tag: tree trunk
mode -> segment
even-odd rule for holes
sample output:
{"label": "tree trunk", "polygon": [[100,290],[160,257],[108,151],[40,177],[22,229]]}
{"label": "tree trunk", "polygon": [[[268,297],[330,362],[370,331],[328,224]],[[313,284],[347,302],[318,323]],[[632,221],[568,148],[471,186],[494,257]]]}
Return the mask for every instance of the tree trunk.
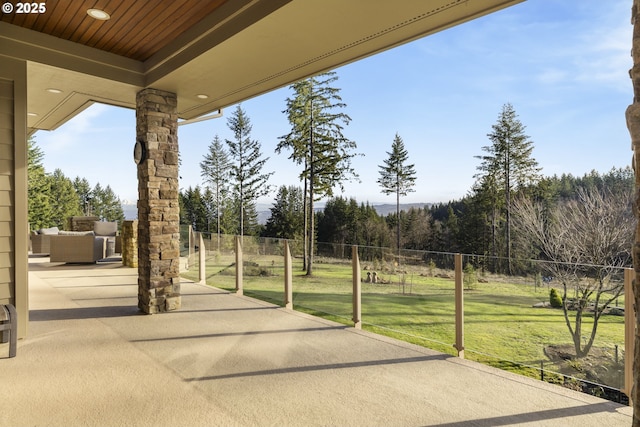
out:
{"label": "tree trunk", "polygon": [[[311,99],[310,114],[310,124],[309,147],[309,206],[308,237],[308,258],[306,275],[310,277],[313,273],[313,250],[315,237],[314,234],[314,197],[315,175],[315,157],[313,131],[314,133],[313,110],[313,98]],[[310,91],[313,95],[313,90]]]}
{"label": "tree trunk", "polygon": [[[633,103],[626,111],[627,126],[629,130],[634,154],[633,163],[636,185],[636,202],[634,206],[635,217],[640,219],[640,196],[640,21],[639,17],[640,11],[640,0],[633,0],[631,21],[633,25],[632,49],[633,67],[630,72],[634,93]],[[640,320],[637,309],[640,305],[640,221],[638,221],[637,229],[633,251],[633,258],[635,277],[633,288],[636,311],[636,322],[633,379],[634,385],[630,397],[633,403],[633,427],[640,427],[640,396],[638,384],[640,384],[640,328],[638,324]]]}
{"label": "tree trunk", "polygon": [[507,173],[506,194],[506,222],[505,226],[506,230],[506,247],[507,269],[508,274],[511,275],[513,274],[512,270],[511,251],[511,190],[510,186],[511,186],[509,173]]}
{"label": "tree trunk", "polygon": [[307,276],[311,276],[313,273],[313,250],[315,237],[314,232],[314,205],[313,188],[314,178],[313,165],[312,163],[311,168],[309,183],[310,190],[309,209],[309,215],[308,226],[309,230],[308,235],[308,258],[306,274]]}
{"label": "tree trunk", "polygon": [[400,193],[399,189],[397,189],[396,194],[396,202],[397,224],[397,254],[398,264],[400,261],[400,253],[401,241],[400,234],[401,230],[400,223],[400,214],[399,216],[400,210],[399,206],[400,204]]}
{"label": "tree trunk", "polygon": [[[308,180],[305,176],[304,180],[303,201],[303,228],[304,232],[303,241],[303,263],[302,270],[306,271],[307,262],[308,254]],[[305,162],[305,171],[306,169],[306,160]]]}

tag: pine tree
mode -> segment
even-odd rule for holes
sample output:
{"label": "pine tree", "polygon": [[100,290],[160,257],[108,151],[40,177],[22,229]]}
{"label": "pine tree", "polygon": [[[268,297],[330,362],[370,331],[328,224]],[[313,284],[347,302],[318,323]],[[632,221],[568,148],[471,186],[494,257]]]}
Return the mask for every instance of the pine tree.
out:
{"label": "pine tree", "polygon": [[[387,195],[392,194],[396,194],[396,214],[399,219],[400,215],[400,197],[405,196],[410,192],[415,191],[411,188],[415,185],[416,177],[415,167],[414,164],[407,164],[408,157],[408,153],[400,136],[396,133],[391,149],[391,152],[387,152],[388,158],[384,160],[384,165],[379,165],[380,177],[377,182],[382,188],[382,192]],[[396,237],[398,256],[400,253],[401,243],[400,220],[397,221]]]}
{"label": "pine tree", "polygon": [[50,221],[52,209],[50,202],[50,182],[46,175],[42,162],[44,155],[41,149],[37,146],[34,137],[28,139],[28,165],[27,169],[28,175],[28,201],[29,205],[28,212],[28,219],[31,229],[36,230],[36,229],[49,227],[55,225]]}
{"label": "pine tree", "polygon": [[199,231],[201,232],[206,231],[208,222],[207,220],[206,209],[200,187],[197,186],[194,188],[189,187],[185,192],[180,194],[180,198],[182,199],[182,205],[185,212],[181,212],[182,219],[181,220],[184,224],[192,226],[195,231]]}
{"label": "pine tree", "polygon": [[102,211],[98,215],[102,220],[109,221],[117,221],[121,224],[124,219],[124,213],[122,207],[122,203],[118,196],[114,193],[111,187],[108,184],[104,189],[102,193],[102,197],[101,204],[103,207]]}
{"label": "pine tree", "polygon": [[204,160],[200,163],[201,171],[201,176],[212,193],[212,197],[211,216],[216,225],[217,241],[218,251],[220,247],[221,224],[225,198],[228,196],[229,190],[230,167],[231,165],[229,155],[225,149],[218,135],[216,135],[209,147],[208,153],[204,156]]}
{"label": "pine tree", "polygon": [[[492,131],[487,135],[492,144],[481,148],[488,154],[476,157],[482,161],[478,168],[480,172],[477,176],[483,184],[491,183],[499,191],[501,202],[504,206],[505,216],[505,253],[508,263],[508,272],[511,273],[511,209],[512,191],[536,184],[540,179],[540,169],[536,160],[532,157],[533,143],[525,133],[525,127],[520,121],[512,105],[507,102],[503,107],[496,124],[492,125]],[[496,200],[494,211],[498,208]],[[493,227],[495,231],[495,215]]]}
{"label": "pine tree", "polygon": [[80,214],[79,204],[79,200],[72,183],[70,179],[65,176],[60,169],[56,169],[49,178],[51,189],[51,197],[50,202],[52,207],[51,218],[51,223],[60,228],[65,228],[68,218]]}
{"label": "pine tree", "polygon": [[340,90],[331,86],[337,79],[336,72],[330,72],[298,82],[291,86],[295,97],[287,99],[287,107],[285,111],[292,128],[290,133],[281,137],[276,150],[278,154],[284,149],[291,150],[290,159],[304,167],[299,177],[304,181],[305,240],[304,267],[307,275],[312,275],[313,268],[314,224],[314,201],[320,198],[333,196],[333,189],[337,186],[343,189],[343,181],[358,177],[351,165],[351,158],[355,156],[353,152],[357,144],[343,136],[343,125],[348,125],[351,117],[339,111],[346,106],[339,95]]}
{"label": "pine tree", "polygon": [[302,233],[304,211],[303,208],[303,194],[301,188],[296,186],[280,186],[273,206],[270,210],[271,214],[267,221],[264,235],[270,237],[275,237],[289,239],[296,239],[301,237]]}
{"label": "pine tree", "polygon": [[257,228],[257,213],[255,205],[258,198],[269,193],[268,179],[273,173],[263,173],[262,170],[268,158],[262,158],[259,142],[251,139],[251,133],[252,127],[249,118],[239,105],[228,121],[228,128],[234,132],[234,140],[226,140],[229,150],[229,156],[234,162],[230,169],[230,174],[239,203],[239,226],[240,236],[244,235],[246,230]]}
{"label": "pine tree", "polygon": [[76,177],[73,183],[74,188],[79,198],[79,206],[81,210],[85,216],[92,216],[91,200],[92,202],[92,190],[89,181],[85,178]]}

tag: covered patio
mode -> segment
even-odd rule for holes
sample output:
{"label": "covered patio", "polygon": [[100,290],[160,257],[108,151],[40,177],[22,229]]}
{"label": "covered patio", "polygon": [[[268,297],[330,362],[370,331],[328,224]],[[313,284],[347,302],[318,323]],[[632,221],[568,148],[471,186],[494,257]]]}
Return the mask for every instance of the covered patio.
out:
{"label": "covered patio", "polygon": [[[221,425],[377,425],[484,426],[507,425],[630,426],[631,408],[358,330],[179,279],[178,221],[178,121],[199,120],[209,114],[279,87],[516,4],[522,0],[406,0],[402,2],[323,0],[174,0],[166,8],[151,8],[156,2],[107,0],[103,1],[46,2],[42,12],[21,16],[4,11],[0,16],[0,165],[0,304],[14,304],[18,311],[18,357],[7,359],[0,352],[0,375],[4,392],[0,401],[0,425]],[[38,130],[54,130],[97,101],[138,111],[137,135],[131,135],[131,148],[136,144],[139,200],[139,267],[135,270],[118,265],[66,266],[28,257],[27,138]],[[87,8],[99,7],[110,14],[106,22],[86,20]]]}
{"label": "covered patio", "polygon": [[[47,258],[30,258],[30,283],[31,319],[29,339],[20,341],[16,358],[0,360],[0,378],[7,387],[0,403],[0,425],[166,426],[298,425],[383,426],[402,425],[443,426],[485,426],[529,424],[540,426],[630,426],[633,409],[570,390],[341,325],[214,288],[182,281],[183,309],[162,315],[144,316],[136,308],[137,271],[114,262],[82,267],[47,262]],[[8,346],[2,343],[0,357],[4,357]]]}
{"label": "covered patio", "polygon": [[136,134],[130,136],[137,169],[138,205],[138,309],[149,314],[178,310],[182,306],[179,270],[179,156],[178,125],[204,120],[217,111],[291,83],[503,9],[523,0],[406,0],[398,4],[386,1],[298,0],[175,0],[164,2],[144,2],[129,0],[81,1],[40,3],[25,13],[8,1],[0,14],[0,132],[1,137],[0,164],[4,165],[0,189],[0,253],[6,254],[0,261],[0,303],[15,305],[18,313],[18,336],[28,337],[29,289],[28,266],[27,138],[38,130],[54,130],[96,102],[136,110]]}

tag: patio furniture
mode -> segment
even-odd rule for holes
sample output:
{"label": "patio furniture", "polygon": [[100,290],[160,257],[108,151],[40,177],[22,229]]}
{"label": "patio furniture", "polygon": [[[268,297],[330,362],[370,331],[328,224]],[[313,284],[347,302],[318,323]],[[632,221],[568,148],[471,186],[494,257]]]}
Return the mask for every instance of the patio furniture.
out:
{"label": "patio furniture", "polygon": [[52,227],[50,228],[43,228],[32,232],[30,236],[31,250],[33,254],[49,254],[50,248],[50,235],[56,235],[59,233],[59,229],[56,227]]}
{"label": "patio furniture", "polygon": [[17,313],[15,307],[10,304],[5,305],[0,305],[0,343],[5,343],[9,342],[9,358],[12,358],[16,356],[17,339]]}
{"label": "patio furniture", "polygon": [[56,235],[50,236],[50,262],[79,263],[94,263],[106,257],[106,238],[94,236],[92,233],[84,235]]}
{"label": "patio furniture", "polygon": [[121,253],[121,240],[119,235],[118,237],[118,226],[117,221],[95,221],[94,224],[94,229],[93,229],[95,236],[102,237],[106,238],[106,257],[110,257],[115,253]]}

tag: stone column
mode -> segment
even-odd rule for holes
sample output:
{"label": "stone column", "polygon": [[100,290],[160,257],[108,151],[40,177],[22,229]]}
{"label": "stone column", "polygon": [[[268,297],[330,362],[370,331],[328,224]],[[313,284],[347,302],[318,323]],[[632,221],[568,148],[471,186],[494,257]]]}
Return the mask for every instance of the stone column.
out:
{"label": "stone column", "polygon": [[122,224],[121,232],[122,246],[122,264],[131,268],[138,268],[138,220],[125,220]]}
{"label": "stone column", "polygon": [[138,306],[144,313],[151,314],[179,309],[181,304],[179,270],[179,231],[177,109],[177,98],[175,94],[153,89],[145,89],[137,94],[137,142],[142,144],[144,155],[138,166]]}

